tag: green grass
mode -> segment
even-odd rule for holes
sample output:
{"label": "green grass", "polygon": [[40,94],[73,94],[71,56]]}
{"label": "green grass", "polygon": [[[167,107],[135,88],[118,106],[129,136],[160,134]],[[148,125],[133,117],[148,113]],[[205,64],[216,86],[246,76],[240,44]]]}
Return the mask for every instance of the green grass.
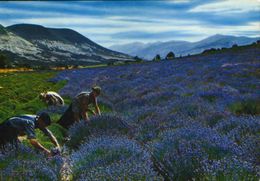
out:
{"label": "green grass", "polygon": [[[60,89],[66,84],[66,81],[61,81],[57,83],[53,83],[48,81],[48,80],[56,75],[58,71],[48,71],[46,72],[32,72],[10,73],[0,74],[0,87],[2,87],[0,90],[0,123],[10,117],[21,114],[35,114],[39,111],[46,108],[46,105],[38,98],[38,94],[46,90],[58,91]],[[48,127],[53,133],[61,144],[64,142],[64,135],[66,134],[65,130],[55,123]],[[49,149],[54,146],[47,137],[43,135],[40,131],[36,129],[36,133],[38,141]],[[60,115],[58,114],[50,114],[51,117],[54,123],[59,119]],[[24,139],[23,143],[29,145],[28,141]],[[66,97],[65,102],[70,102]]]}
{"label": "green grass", "polygon": [[217,98],[217,96],[213,95],[202,95],[201,97],[211,103],[215,102]]}
{"label": "green grass", "polygon": [[79,66],[79,68],[92,68],[105,67],[108,65],[106,64],[96,64],[98,65],[93,65],[83,66]]}
{"label": "green grass", "polygon": [[[60,90],[66,83],[66,81],[61,81],[57,83],[49,82],[48,80],[56,75],[58,71],[41,71],[39,72],[36,71],[32,72],[8,73],[0,73],[0,123],[7,119],[7,118],[22,114],[35,114],[41,110],[46,109],[46,106],[38,97],[40,93],[47,90],[56,91]],[[53,124],[48,127],[53,133],[61,145],[64,143],[64,136],[67,134],[65,129],[56,123],[62,115],[55,113],[50,114]],[[36,129],[37,140],[45,147],[50,148],[54,146],[50,141],[40,130]],[[109,106],[101,104],[99,105],[101,112],[111,112],[112,110]],[[69,97],[64,97],[65,104],[69,105],[71,101]],[[24,144],[30,145],[28,140],[22,140]],[[93,107],[89,107],[93,109]]]}
{"label": "green grass", "polygon": [[13,116],[21,114],[34,114],[38,111],[46,107],[43,102],[40,101],[38,97],[39,93],[48,90],[57,91],[63,87],[66,83],[66,81],[62,81],[57,83],[48,82],[47,80],[55,76],[57,72],[53,71],[49,71],[47,72],[36,72],[16,73],[12,73],[0,74],[0,122],[2,122],[6,119]]}
{"label": "green grass", "polygon": [[231,112],[237,115],[247,114],[254,115],[260,115],[260,100],[256,100],[250,99],[248,100],[238,101],[232,104],[228,107]]}

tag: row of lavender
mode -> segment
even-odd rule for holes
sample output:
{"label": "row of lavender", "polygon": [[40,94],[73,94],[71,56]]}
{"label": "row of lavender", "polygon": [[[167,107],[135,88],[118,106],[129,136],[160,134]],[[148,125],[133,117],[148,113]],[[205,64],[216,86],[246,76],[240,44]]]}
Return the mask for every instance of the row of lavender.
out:
{"label": "row of lavender", "polygon": [[218,180],[222,178],[229,180],[242,180],[246,178],[253,180],[259,180],[260,144],[259,138],[260,126],[259,115],[237,115],[231,112],[230,105],[249,100],[259,100],[259,78],[258,73],[260,65],[260,55],[248,60],[245,56],[238,56],[231,59],[223,57],[201,57],[196,60],[177,60],[173,62],[165,62],[103,68],[68,71],[62,72],[55,80],[68,79],[68,84],[59,92],[63,95],[73,96],[77,93],[95,85],[101,85],[103,92],[100,101],[113,107],[117,114],[126,118],[126,122],[131,129],[131,138],[144,145],[157,163],[159,161],[166,178],[177,180],[184,180],[196,178],[203,178],[207,180]]}
{"label": "row of lavender", "polygon": [[150,153],[140,145],[141,144],[134,140],[129,138],[131,131],[122,118],[114,114],[103,114],[102,116],[92,117],[90,123],[82,121],[73,125],[68,132],[70,138],[63,147],[62,153],[63,154],[48,158],[35,150],[25,145],[19,144],[17,149],[12,148],[10,144],[5,153],[0,153],[0,180],[44,180],[48,181],[67,180],[89,180],[87,181],[113,180],[164,180],[153,168],[153,164]]}
{"label": "row of lavender", "polygon": [[[30,149],[22,146],[18,151],[11,151],[7,154],[0,156],[1,170],[2,178],[22,180],[21,175],[34,180],[61,180],[65,177],[70,180],[160,180],[164,179],[173,180],[259,180],[260,142],[259,138],[260,128],[259,115],[235,115],[230,111],[229,106],[237,102],[248,100],[259,100],[259,81],[258,74],[260,56],[250,62],[245,56],[234,58],[233,59],[220,57],[202,60],[191,60],[142,64],[113,67],[64,71],[51,81],[68,80],[68,84],[59,92],[64,96],[73,96],[79,92],[87,89],[96,84],[102,86],[102,94],[99,101],[114,109],[114,113],[92,118],[90,123],[81,122],[74,125],[69,131],[70,140],[66,144],[66,148],[63,153],[63,157],[58,156],[47,160],[40,154],[36,153]],[[63,170],[65,164],[67,168]]]}

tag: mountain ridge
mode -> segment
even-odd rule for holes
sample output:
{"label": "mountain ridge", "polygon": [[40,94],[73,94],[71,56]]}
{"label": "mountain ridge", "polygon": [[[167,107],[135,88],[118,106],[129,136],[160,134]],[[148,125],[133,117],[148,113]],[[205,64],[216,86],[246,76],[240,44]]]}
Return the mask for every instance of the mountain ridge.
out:
{"label": "mountain ridge", "polygon": [[[244,36],[238,36],[226,35],[217,34],[213,35],[196,42],[180,41],[173,41],[175,40],[164,42],[158,43],[158,42],[146,44],[142,46],[146,48],[140,48],[136,51],[132,51],[130,47],[128,45],[130,44],[120,45],[120,49],[119,47],[118,49],[116,45],[109,46],[110,49],[120,51],[124,53],[127,53],[133,56],[138,56],[150,60],[157,54],[161,54],[161,57],[165,57],[170,51],[172,51],[178,56],[182,56],[195,54],[202,53],[204,50],[212,48],[228,48],[234,45],[234,44],[241,45],[245,45],[250,44],[260,39],[260,37],[255,38],[251,38]],[[126,45],[127,49],[123,49]]]}
{"label": "mountain ridge", "polygon": [[[4,34],[0,34],[0,51],[6,54],[11,55],[15,63],[26,63],[33,65],[44,64],[48,64],[53,65],[57,64],[84,65],[92,64],[107,63],[113,61],[131,61],[133,60],[131,56],[108,49],[97,44],[91,40],[79,33],[73,30],[66,28],[48,28],[40,25],[30,24],[18,24],[0,28],[0,31],[4,29],[7,32]],[[22,62],[20,60],[20,59],[24,61]]]}

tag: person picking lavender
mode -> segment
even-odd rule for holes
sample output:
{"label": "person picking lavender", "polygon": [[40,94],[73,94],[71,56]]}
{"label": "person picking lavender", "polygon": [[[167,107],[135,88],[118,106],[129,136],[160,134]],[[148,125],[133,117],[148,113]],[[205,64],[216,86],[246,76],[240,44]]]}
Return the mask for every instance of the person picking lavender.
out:
{"label": "person picking lavender", "polygon": [[19,140],[18,141],[18,136],[22,136],[26,135],[29,141],[35,148],[40,150],[47,154],[48,156],[52,155],[51,151],[39,143],[36,137],[35,129],[38,129],[42,131],[51,141],[56,147],[59,151],[60,150],[60,146],[56,138],[52,133],[47,127],[51,124],[51,119],[49,115],[47,113],[43,112],[38,115],[21,115],[9,118],[1,124],[0,125],[0,149],[4,149],[6,144],[11,144],[17,147]]}
{"label": "person picking lavender", "polygon": [[[75,122],[77,122],[81,120],[82,119],[88,121],[89,121],[88,112],[89,111],[93,113],[95,115],[101,115],[101,113],[97,102],[97,98],[100,94],[101,92],[101,88],[98,86],[93,86],[91,92],[82,92],[77,95],[72,101],[72,102],[69,107],[62,116],[58,122],[59,124],[65,128],[67,128],[73,124]],[[95,111],[89,109],[89,105],[91,104],[95,107]]]}
{"label": "person picking lavender", "polygon": [[57,93],[52,91],[46,91],[48,92],[44,92],[39,95],[39,98],[44,102],[48,105],[46,106],[62,106],[64,105],[64,101],[62,97]]}

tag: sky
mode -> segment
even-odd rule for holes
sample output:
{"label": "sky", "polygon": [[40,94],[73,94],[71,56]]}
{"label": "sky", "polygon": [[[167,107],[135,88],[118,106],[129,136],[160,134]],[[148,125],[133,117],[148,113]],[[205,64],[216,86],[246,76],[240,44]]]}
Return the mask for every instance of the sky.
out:
{"label": "sky", "polygon": [[46,27],[59,28],[70,28],[82,34],[93,41],[107,47],[114,45],[136,42],[151,43],[149,42],[165,41],[182,40],[194,42],[215,34],[220,34],[240,36],[260,37],[260,0],[166,0],[156,1],[152,0],[142,1],[134,0],[136,1],[34,1],[24,2],[0,1],[0,23],[4,26],[8,26],[22,23],[42,25]]}

